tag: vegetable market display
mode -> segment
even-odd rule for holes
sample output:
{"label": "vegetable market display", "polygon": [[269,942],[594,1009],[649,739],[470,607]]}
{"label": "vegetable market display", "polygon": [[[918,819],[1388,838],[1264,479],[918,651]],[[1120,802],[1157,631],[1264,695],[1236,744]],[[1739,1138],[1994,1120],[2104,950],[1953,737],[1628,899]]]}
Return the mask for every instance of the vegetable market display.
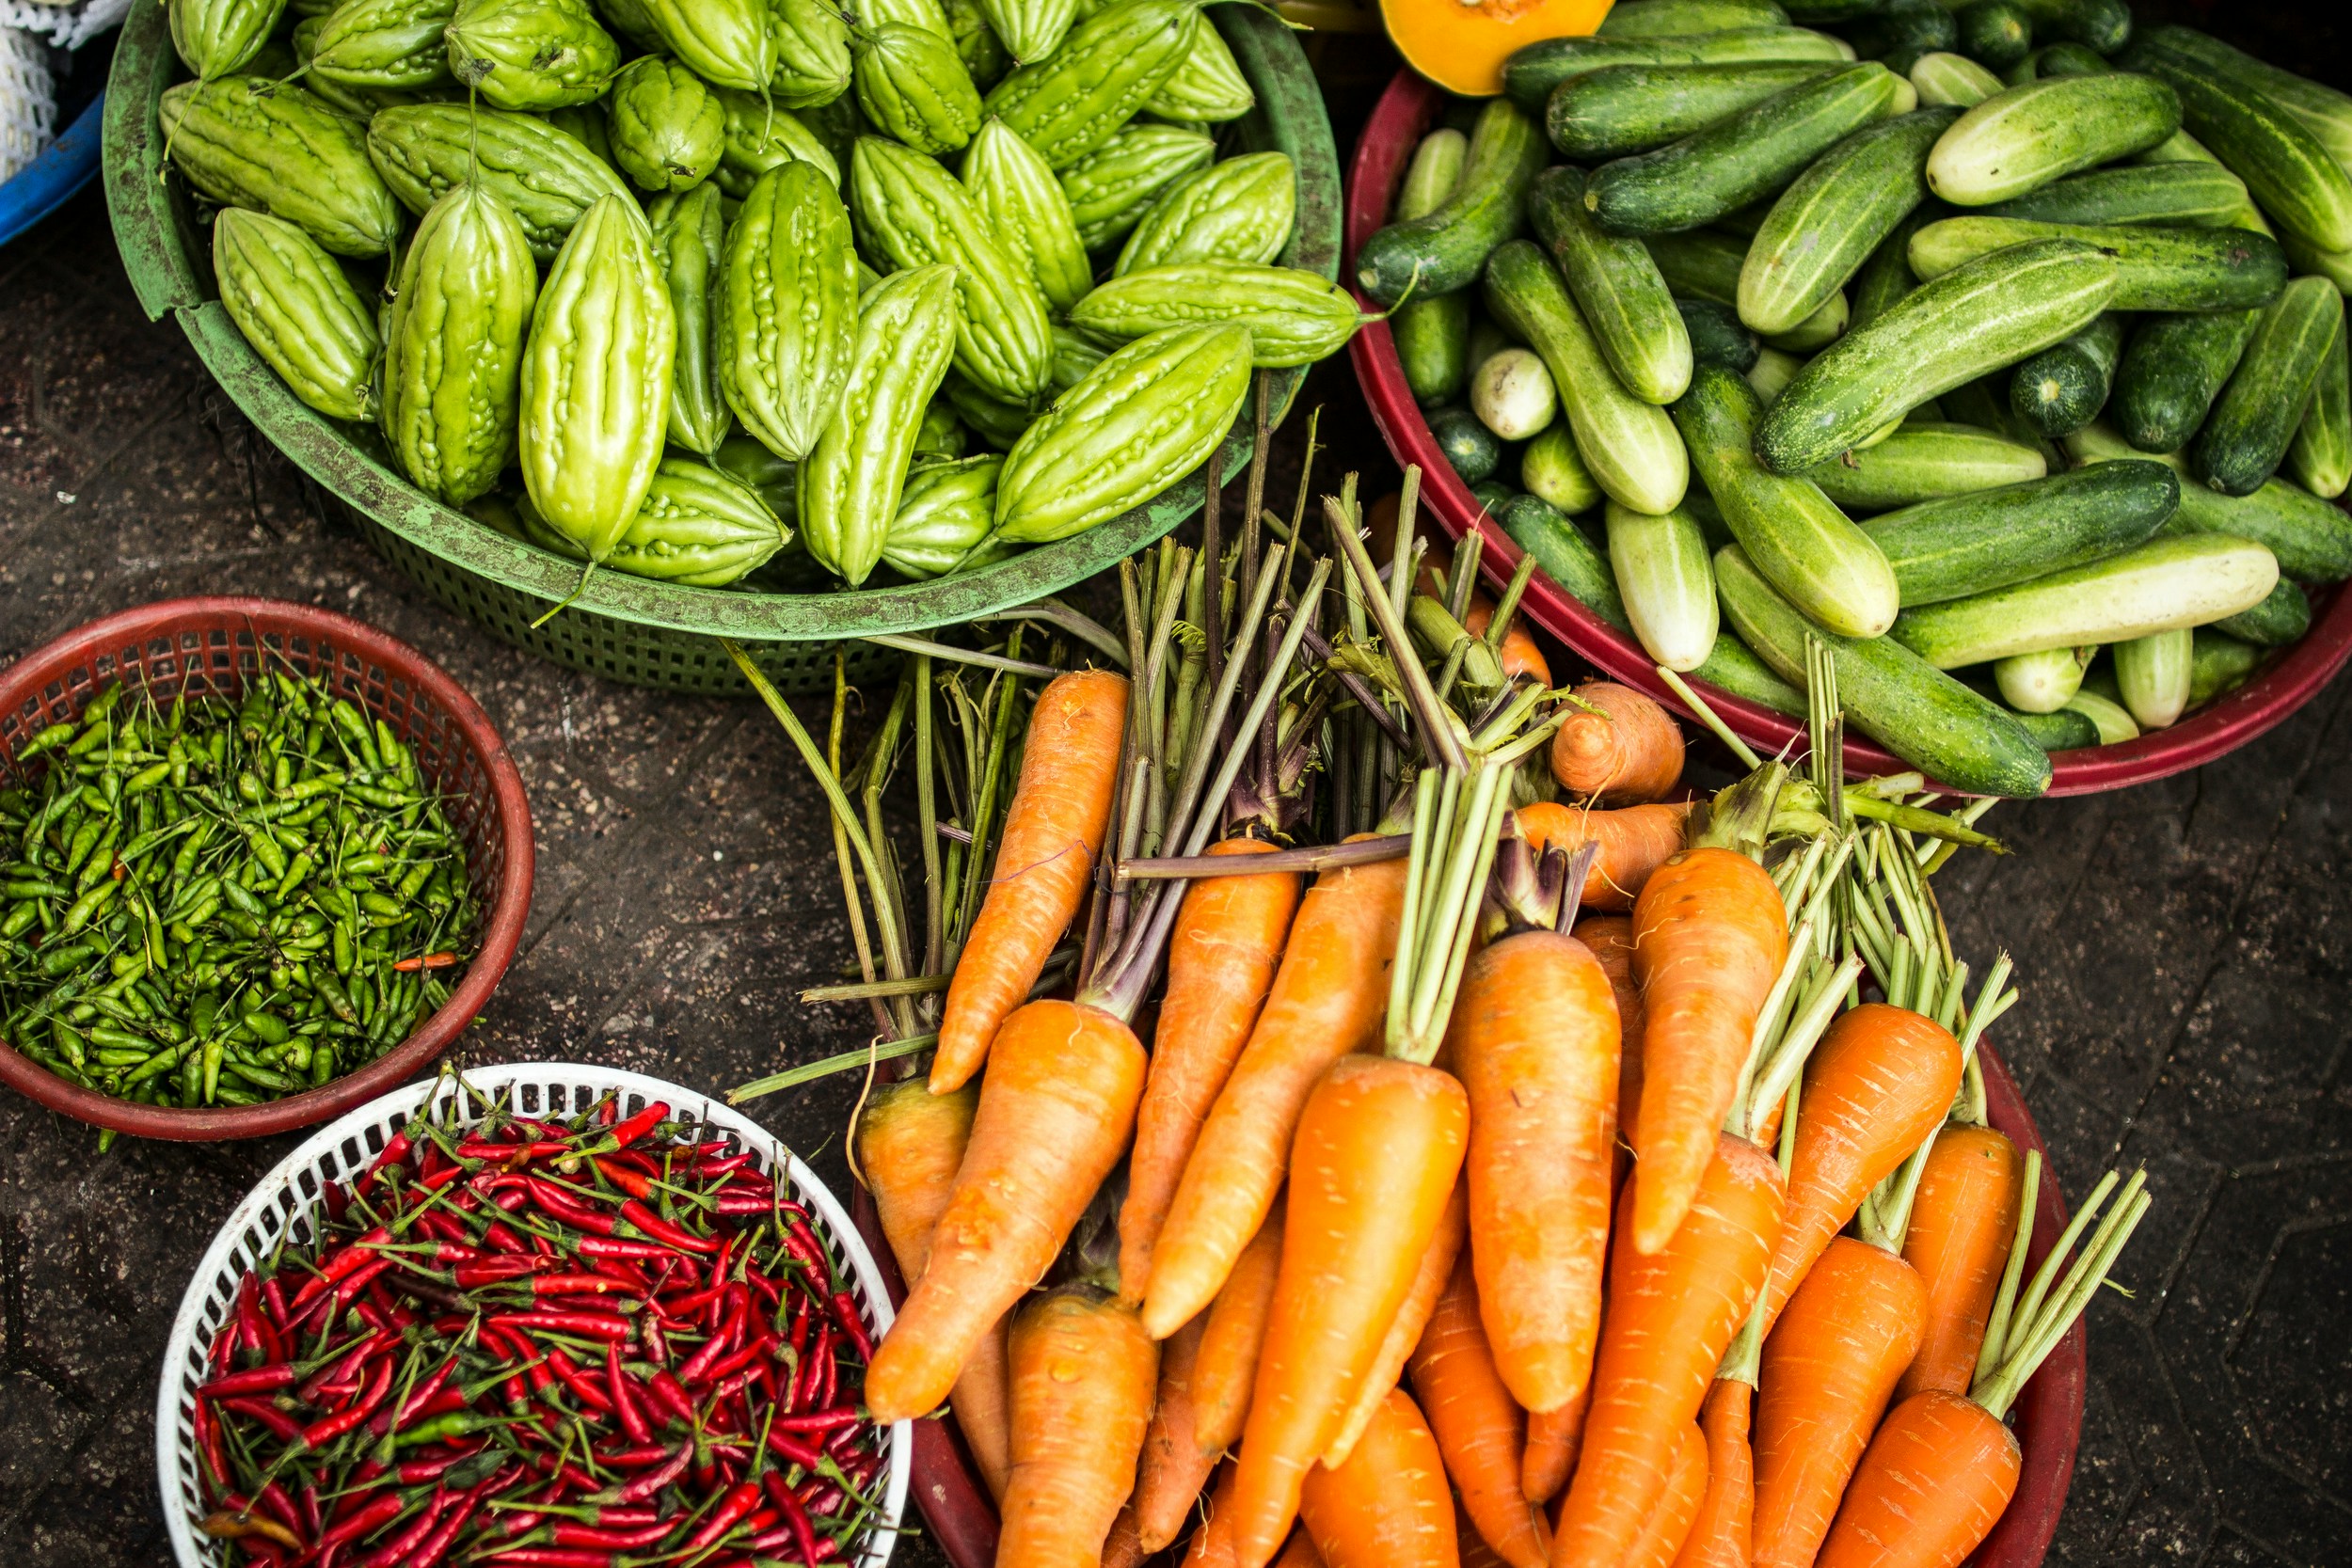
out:
{"label": "vegetable market display", "polygon": [[859,1408],[870,1334],[810,1214],[751,1153],[656,1101],[625,1117],[612,1094],[568,1119],[532,1118],[461,1086],[405,1120],[355,1181],[326,1185],[310,1226],[240,1277],[194,1392],[191,1442],[208,1536],[231,1544],[240,1562],[412,1565],[499,1560],[525,1568],[580,1568],[633,1561],[851,1561],[876,1532],[885,1435]]}
{"label": "vegetable market display", "polygon": [[[1929,879],[1955,851],[2000,848],[1915,774],[1844,784],[1837,656],[1819,633],[1801,640],[1813,751],[1802,771],[1734,750],[1750,772],[1693,800],[1679,729],[1650,698],[1605,681],[1561,690],[1514,617],[1533,560],[1494,602],[1478,590],[1478,537],[1445,562],[1414,539],[1417,485],[1366,509],[1351,474],[1316,518],[1265,509],[1260,456],[1232,544],[1213,506],[1198,550],[1169,542],[1121,567],[1120,628],[1049,634],[1045,671],[1003,669],[978,704],[956,678],[912,665],[870,747],[844,770],[840,702],[822,745],[779,699],[769,703],[828,795],[863,980],[808,995],[873,1008],[882,1037],[871,1049],[742,1087],[741,1100],[829,1069],[930,1053],[928,1071],[872,1090],[856,1125],[858,1161],[911,1291],[868,1367],[865,1401],[878,1421],[951,1411],[1000,1512],[999,1565],[1136,1561],[1182,1542],[1187,1563],[1382,1565],[1817,1561],[1957,1567],[2007,1509],[2022,1463],[2005,1418],[2098,1288],[2149,1202],[2140,1177],[2105,1179],[2029,1274],[2040,1164],[1986,1126],[1979,1041],[2015,998],[2005,956],[1979,977],[1950,952]],[[889,848],[881,790],[912,761],[925,871],[912,895]],[[1115,666],[1051,672],[1086,643]],[[966,739],[941,745],[939,703]]]}
{"label": "vegetable market display", "polygon": [[254,1104],[318,1085],[384,1054],[448,999],[477,942],[480,912],[467,878],[465,848],[399,736],[317,679],[280,669],[257,675],[240,701],[108,686],[78,718],[35,733],[14,756],[15,784],[0,793],[0,822],[12,850],[0,897],[0,1038],[71,1083],[140,1103],[185,1108]]}
{"label": "vegetable market display", "polygon": [[1438,445],[1499,526],[1568,594],[1672,672],[1788,715],[1801,716],[1804,635],[1828,638],[1851,723],[1929,776],[1971,792],[2030,796],[2049,784],[2048,753],[2155,732],[2250,678],[2312,624],[2311,590],[2352,576],[2352,525],[2337,502],[2352,475],[2342,288],[2352,276],[2352,100],[2179,26],[2139,29],[2115,0],[1782,7],[1773,0],[1626,0],[1592,37],[1559,37],[1518,49],[1485,105],[1457,102],[1414,153],[1386,227],[1360,245],[1356,283],[1391,316],[1399,364]]}
{"label": "vegetable market display", "polygon": [[1279,151],[1218,158],[1217,131],[1255,103],[1230,48],[1191,0],[993,8],[909,0],[841,13],[817,0],[644,7],[473,0],[460,7],[350,0],[319,16],[303,5],[187,8],[173,36],[195,79],[164,92],[160,124],[173,166],[210,204],[220,299],[246,340],[294,392],[437,500],[557,554],[670,582],[782,591],[932,578],[1097,527],[1198,467],[1238,415],[1252,365],[1302,365],[1343,345],[1359,317],[1348,295],[1311,273],[1274,266],[1295,227],[1295,171]]}

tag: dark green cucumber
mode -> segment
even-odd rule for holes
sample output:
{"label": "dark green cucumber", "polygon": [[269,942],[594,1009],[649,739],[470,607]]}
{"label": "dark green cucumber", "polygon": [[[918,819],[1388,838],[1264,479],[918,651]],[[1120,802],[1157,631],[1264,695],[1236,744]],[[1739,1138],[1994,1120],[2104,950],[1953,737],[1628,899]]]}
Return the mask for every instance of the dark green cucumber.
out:
{"label": "dark green cucumber", "polygon": [[2161,225],[2222,227],[2235,217],[2249,198],[2244,183],[2220,165],[2193,161],[2122,165],[2069,176],[2032,192],[1984,209],[1986,215],[2082,225]]}
{"label": "dark green cucumber", "polygon": [[2143,451],[2171,452],[2186,445],[2204,422],[2214,400],[2239,361],[2264,312],[2255,309],[2153,315],[2142,320],[2131,334],[2117,370],[2108,410],[2114,425],[2131,446]]}
{"label": "dark green cucumber", "polygon": [[2140,543],[2154,534],[2179,505],[2179,479],[2166,465],[2146,460],[2101,464],[2016,484],[1927,501],[1870,519],[1862,525],[1889,558],[1906,608],[1982,593],[2099,559]]}
{"label": "dark green cucumber", "polygon": [[[2303,582],[2327,583],[2352,578],[2352,514],[2288,481],[2273,478],[2249,496],[2233,497],[2218,493],[2192,478],[2185,454],[2174,452],[2157,457],[2182,477],[2182,503],[2165,531],[2223,534],[2254,541],[2271,551],[2284,575]],[[2096,422],[2066,438],[2067,451],[2078,462],[2090,464],[2151,455],[2135,450],[2104,422]]]}
{"label": "dark green cucumber", "polygon": [[1882,65],[1864,61],[1772,96],[1685,138],[1651,152],[1613,160],[1592,172],[1584,201],[1602,228],[1616,234],[1655,234],[1692,230],[1778,189],[1837,141],[1889,112],[1902,82]]}
{"label": "dark green cucumber", "polygon": [[2322,498],[2334,499],[2352,486],[2352,356],[2348,356],[2346,335],[2341,326],[2315,382],[2305,416],[2289,449],[2287,466],[2296,482]]}
{"label": "dark green cucumber", "polygon": [[1654,150],[1703,129],[1786,89],[1810,82],[1840,68],[1842,61],[1758,61],[1716,65],[1620,65],[1602,68],[1564,81],[1549,96],[1544,107],[1546,131],[1557,150],[1572,159],[1598,161]]}
{"label": "dark green cucumber", "polygon": [[1513,498],[1496,515],[1504,532],[1546,572],[1559,587],[1609,625],[1630,635],[1631,627],[1606,558],[1571,518],[1537,496],[1523,494]]}
{"label": "dark green cucumber", "polygon": [[2103,74],[2115,69],[2098,53],[2077,42],[2067,41],[2044,45],[2032,51],[2026,58],[2003,74],[2009,86],[2018,86],[2026,82],[2069,75],[2092,75]]}
{"label": "dark green cucumber", "polygon": [[1848,331],[1866,326],[1919,285],[1909,265],[1908,247],[1911,235],[1930,224],[1951,214],[1951,208],[1931,197],[1918,204],[1875,248],[1855,277],[1851,290],[1851,315]]}
{"label": "dark green cucumber", "polygon": [[2263,314],[2248,348],[2197,437],[2191,460],[2200,479],[2225,495],[2245,496],[2259,488],[2278,469],[2307,408],[2320,370],[2344,329],[2344,296],[2325,278],[2307,277],[2295,279]]}
{"label": "dark green cucumber", "polygon": [[2082,46],[2102,56],[2114,54],[2130,40],[2133,21],[2131,9],[2124,0],[2018,0],[2041,36],[2064,43]]}
{"label": "dark green cucumber", "polygon": [[1597,29],[1598,36],[1615,38],[1681,37],[1740,27],[1787,26],[1789,15],[1776,0],[1629,0],[1613,8]]}
{"label": "dark green cucumber", "polygon": [[2260,647],[2212,628],[2199,627],[2193,633],[2189,703],[2193,709],[2245,684],[2261,663],[2265,654]]}
{"label": "dark green cucumber", "polygon": [[1491,477],[1502,461],[1502,442],[1467,408],[1448,408],[1434,415],[1429,421],[1431,434],[1439,451],[1466,484],[1473,485]]}
{"label": "dark green cucumber", "polygon": [[1507,57],[1502,68],[1503,92],[1532,114],[1541,114],[1549,94],[1565,80],[1608,67],[1622,65],[1700,65],[1770,61],[1847,61],[1852,57],[1849,47],[1827,35],[1798,27],[1751,27],[1666,38],[1566,37],[1540,40],[1521,47]]}
{"label": "dark green cucumber", "polygon": [[2043,436],[2056,440],[2096,419],[2107,400],[2122,347],[2124,326],[2121,316],[2109,311],[2074,336],[2021,362],[2011,374],[2010,400],[2012,409]]}
{"label": "dark green cucumber", "polygon": [[2014,67],[2030,53],[2034,40],[2031,19],[2015,0],[1975,0],[1955,12],[1956,35],[1953,50],[1998,72]]}
{"label": "dark green cucumber", "polygon": [[1469,486],[1473,499],[1484,511],[1491,515],[1499,516],[1519,494],[1508,483],[1497,478],[1490,477]]}
{"label": "dark green cucumber", "polygon": [[2208,65],[2151,39],[2130,52],[2126,64],[2169,84],[2181,98],[2185,127],[2247,185],[2266,214],[2324,250],[2352,249],[2352,176],[2303,122],[2271,98],[2240,83],[2218,78]]}
{"label": "dark green cucumber", "polygon": [[1684,323],[1694,362],[1723,366],[1743,374],[1756,363],[1760,347],[1756,335],[1741,323],[1736,310],[1716,301],[1694,298],[1677,298],[1675,302]]}
{"label": "dark green cucumber", "polygon": [[1583,206],[1585,175],[1573,166],[1556,166],[1542,172],[1529,188],[1526,204],[1532,228],[1545,243],[1609,365],[1624,387],[1644,402],[1663,405],[1680,395],[1689,384],[1693,351],[1673,297],[1648,249],[1641,240],[1603,232]]}
{"label": "dark green cucumber", "polygon": [[1930,150],[1962,112],[1942,106],[1898,116],[1857,130],[1820,155],[1772,204],[1743,261],[1737,298],[1740,318],[1759,334],[1789,332],[1820,309],[1861,270],[1876,248],[1928,196],[1923,171]]}
{"label": "dark green cucumber", "polygon": [[1923,279],[1932,279],[1966,261],[2039,239],[2067,239],[2096,247],[2113,258],[2120,273],[2112,308],[2121,310],[2220,310],[2268,305],[2286,282],[2287,265],[2283,251],[2268,236],[2243,230],[2151,226],[2090,226],[1967,214],[1931,225],[1915,234],[1909,250],[1913,271]]}
{"label": "dark green cucumber", "polygon": [[1883,441],[1847,453],[1805,472],[1839,507],[1852,511],[1883,511],[1935,499],[2008,486],[2041,478],[2051,470],[2043,452],[1984,428],[1936,421],[1908,421]]}
{"label": "dark green cucumber", "polygon": [[2200,61],[2223,79],[2265,96],[2300,121],[2340,163],[2352,163],[2352,96],[2308,77],[2254,57],[2209,35],[2180,25],[2162,25],[2149,30],[2143,39],[2146,45]]}
{"label": "dark green cucumber", "polygon": [[2297,641],[2308,632],[2312,611],[2306,592],[2293,580],[2281,578],[2264,600],[2249,609],[2212,623],[2216,630],[2259,647],[2280,647]]}
{"label": "dark green cucumber", "polygon": [[1884,8],[1844,28],[1844,35],[1862,58],[1885,60],[1900,52],[1921,53],[1952,49],[1958,41],[1959,26],[1952,11],[1932,0],[1892,0]]}
{"label": "dark green cucumber", "polygon": [[1358,280],[1364,293],[1384,305],[1393,305],[1412,293],[1448,293],[1472,284],[1493,250],[1520,231],[1526,188],[1546,162],[1547,150],[1536,123],[1508,100],[1496,99],[1481,111],[1457,186],[1442,204],[1425,215],[1381,229],[1364,242],[1358,254]]}
{"label": "dark green cucumber", "polygon": [[1838,25],[1872,16],[1885,8],[1889,0],[1784,0],[1784,6],[1792,21],[1809,25]]}
{"label": "dark green cucumber", "polygon": [[1719,552],[1715,562],[1719,594],[1733,630],[1774,671],[1792,683],[1804,683],[1807,634],[1820,638],[1833,660],[1841,705],[1849,721],[1930,777],[1963,792],[2017,797],[2036,796],[2047,789],[2052,772],[2048,758],[2012,714],[1951,676],[1935,670],[1890,638],[1851,639],[1821,631],[1779,595],[1737,545]]}
{"label": "dark green cucumber", "polygon": [[2064,708],[2047,714],[2029,714],[2003,708],[2044,752],[2053,752],[2091,746],[2098,742],[2098,731],[2094,722],[2083,713]]}
{"label": "dark green cucumber", "polygon": [[1469,290],[1452,293],[1413,298],[1392,312],[1389,325],[1407,385],[1424,408],[1457,399],[1462,393],[1470,373],[1469,344],[1472,301]]}
{"label": "dark green cucumber", "polygon": [[1721,627],[1708,658],[1688,673],[1692,678],[1785,715],[1803,718],[1808,709],[1804,692],[1776,674],[1727,626]]}
{"label": "dark green cucumber", "polygon": [[2044,459],[2044,472],[2057,471],[2068,465],[2064,452],[2016,415],[2008,399],[2009,373],[2003,369],[1943,393],[1939,400],[1947,420],[1991,432],[2017,445],[2035,451]]}

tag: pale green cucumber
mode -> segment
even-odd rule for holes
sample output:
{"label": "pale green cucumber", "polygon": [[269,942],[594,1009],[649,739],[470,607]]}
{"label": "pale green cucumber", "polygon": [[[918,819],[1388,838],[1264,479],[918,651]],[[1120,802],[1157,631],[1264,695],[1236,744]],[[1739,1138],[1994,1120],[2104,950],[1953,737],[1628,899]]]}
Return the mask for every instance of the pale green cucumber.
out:
{"label": "pale green cucumber", "polygon": [[2064,710],[2083,715],[2095,726],[2098,743],[2102,746],[2119,744],[2139,738],[2140,732],[2127,711],[2116,701],[2097,691],[2083,689],[2067,701]]}
{"label": "pale green cucumber", "polygon": [[2249,494],[2269,480],[2284,457],[2308,407],[2320,372],[2344,334],[2344,298],[2326,278],[2305,277],[2292,281],[2265,313],[2228,384],[2223,388],[2192,448],[2192,467],[2212,488],[2235,497]]}
{"label": "pale green cucumber", "polygon": [[2048,470],[2041,451],[1977,426],[1933,421],[1907,421],[1880,443],[1852,451],[1805,472],[1843,510],[1879,511],[2041,479]]}
{"label": "pale green cucumber", "polygon": [[[1740,279],[1749,245],[1743,239],[1708,229],[1688,233],[1651,236],[1645,242],[1673,293],[1679,296],[1709,300],[1738,309]],[[1768,338],[1768,345],[1788,354],[1808,354],[1836,340],[1847,328],[1851,313],[1849,302],[1841,291],[1793,329]]]}
{"label": "pale green cucumber", "polygon": [[2180,503],[2178,476],[2159,462],[2142,461],[2102,465],[1965,495],[1921,502],[1871,519],[1862,525],[1887,556],[1906,608],[1983,594],[2112,555],[2145,542],[2166,523]]}
{"label": "pale green cucumber", "polygon": [[1423,408],[1434,407],[1458,398],[1467,384],[1470,367],[1469,357],[1472,301],[1467,290],[1449,294],[1418,296],[1392,310],[1389,325],[1406,384]]}
{"label": "pale green cucumber", "polygon": [[2065,239],[2096,247],[2116,261],[2119,278],[2111,308],[2122,310],[2222,310],[2264,306],[2276,298],[2287,277],[2284,252],[2268,237],[2235,228],[2074,225],[1969,214],[1931,225],[1915,233],[1909,251],[1914,273],[1931,280],[1969,261],[2037,239]]}
{"label": "pale green cucumber", "polygon": [[2072,174],[2158,145],[2182,128],[2179,97],[2161,81],[2130,73],[2113,73],[2041,79],[2001,91],[1969,108],[1946,131],[1925,162],[1925,181],[1936,196],[1958,206],[1979,207],[2013,198]]}
{"label": "pale green cucumber", "polygon": [[2313,245],[2298,234],[2289,231],[2278,236],[2295,272],[2324,277],[2335,283],[2341,293],[2352,293],[2352,249],[2331,251]]}
{"label": "pale green cucumber", "polygon": [[1520,456],[1519,488],[1543,499],[1564,515],[1574,516],[1602,503],[1604,497],[1576,448],[1573,436],[1566,421],[1555,421],[1529,442]]}
{"label": "pale green cucumber", "polygon": [[2003,701],[2022,713],[2045,714],[2060,711],[2081,687],[2089,654],[2094,650],[2070,647],[2012,656],[1994,662],[1994,677]]}
{"label": "pale green cucumber", "polygon": [[1970,107],[1996,95],[2004,87],[1999,77],[1973,59],[1955,53],[1937,51],[1923,55],[1913,63],[1909,76],[1922,104]]}
{"label": "pale green cucumber", "polygon": [[1989,215],[2082,225],[2131,226],[2152,224],[2217,228],[2230,224],[2244,208],[2249,198],[2244,182],[2217,163],[2192,161],[2127,164],[2074,175],[1985,210]]}
{"label": "pale green cucumber", "polygon": [[2263,95],[2301,123],[2338,163],[2352,168],[2352,95],[2253,56],[2206,34],[2184,26],[2165,25],[2149,29],[2142,37],[2143,44],[2202,62],[2217,74]]}
{"label": "pale green cucumber", "polygon": [[2066,450],[2078,463],[2094,464],[2121,459],[2152,458],[2172,467],[2181,480],[2181,506],[2165,527],[2167,532],[2220,534],[2250,539],[2270,549],[2285,577],[2307,582],[2335,582],[2352,576],[2352,514],[2287,481],[2274,478],[2248,497],[2224,496],[2195,481],[2182,453],[2153,454],[2134,449],[2104,422],[2094,422],[2066,438]]}
{"label": "pale green cucumber", "polygon": [[1695,671],[1713,650],[1719,628],[1719,612],[1708,550],[1700,523],[1685,509],[1656,516],[1636,513],[1612,503],[1604,512],[1609,558],[1619,595],[1637,639],[1653,661],[1678,672]]}
{"label": "pale green cucumber", "polygon": [[1775,201],[1743,260],[1737,304],[1742,322],[1760,334],[1789,333],[1827,304],[1863,266],[1873,251],[1928,195],[1922,173],[1928,151],[1959,113],[1948,107],[1916,111],[1858,130],[1823,153]]}
{"label": "pale green cucumber", "polygon": [[1470,381],[1469,401],[1472,412],[1501,441],[1526,440],[1552,423],[1558,408],[1555,389],[1543,359],[1532,350],[1513,347],[1499,352],[1475,369]]}
{"label": "pale green cucumber", "polygon": [[1583,207],[1584,175],[1570,166],[1554,166],[1537,177],[1526,198],[1531,226],[1550,253],[1603,356],[1626,389],[1644,402],[1663,405],[1679,397],[1688,385],[1693,357],[1689,337],[1673,296],[1643,241],[1603,232]]}
{"label": "pale green cucumber", "polygon": [[2338,498],[2352,484],[2352,356],[2347,356],[2346,332],[2341,324],[2317,377],[2303,420],[2289,449],[2286,465],[2296,481],[2316,495],[2328,499]]}
{"label": "pale green cucumber", "polygon": [[1751,388],[1756,393],[1760,407],[1769,408],[1803,369],[1804,361],[1796,356],[1768,345],[1760,348],[1756,362],[1745,374]]}
{"label": "pale green cucumber", "polygon": [[1423,217],[1442,205],[1457,188],[1468,155],[1469,139],[1461,131],[1441,127],[1427,135],[1418,147],[1397,196],[1390,221],[1407,222]]}
{"label": "pale green cucumber", "polygon": [[2170,727],[2186,708],[2190,691],[2193,647],[2192,629],[2178,627],[2115,643],[2109,651],[2123,705],[2142,732]]}

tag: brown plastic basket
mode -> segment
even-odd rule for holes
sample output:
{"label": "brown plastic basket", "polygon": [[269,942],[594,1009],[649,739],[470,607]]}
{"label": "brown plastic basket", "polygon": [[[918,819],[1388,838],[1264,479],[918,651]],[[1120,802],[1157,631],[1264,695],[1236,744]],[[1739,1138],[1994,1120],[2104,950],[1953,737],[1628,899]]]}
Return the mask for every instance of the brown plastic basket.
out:
{"label": "brown plastic basket", "polygon": [[413,1035],[373,1061],[316,1088],[249,1108],[178,1109],[138,1104],[77,1086],[0,1041],[0,1079],[43,1106],[101,1127],[162,1140],[204,1141],[259,1137],[325,1121],[381,1095],[440,1055],[482,1008],[516,954],[527,915],[533,875],[532,832],[524,787],[504,743],[478,704],[449,675],[408,644],[337,612],[292,603],[246,597],[199,597],[161,602],[108,616],[30,652],[0,673],[0,778],[20,781],[15,752],[41,728],[75,718],[105,687],[121,680],[167,700],[182,693],[237,696],[267,655],[312,676],[389,725],[411,750],[467,849],[469,881],[484,913],[480,945],[451,997]]}

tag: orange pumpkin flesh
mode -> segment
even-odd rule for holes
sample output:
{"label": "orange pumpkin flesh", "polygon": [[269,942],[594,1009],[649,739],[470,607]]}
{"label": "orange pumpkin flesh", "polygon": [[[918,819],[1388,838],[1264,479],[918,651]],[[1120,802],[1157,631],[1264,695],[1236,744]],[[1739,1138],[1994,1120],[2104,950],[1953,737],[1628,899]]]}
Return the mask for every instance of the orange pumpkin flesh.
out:
{"label": "orange pumpkin flesh", "polygon": [[1456,0],[1380,0],[1388,35],[1411,67],[1442,88],[1460,96],[1487,97],[1502,91],[1502,66],[1510,54],[1527,44],[1555,38],[1592,34],[1610,9],[1611,0],[1479,0],[1474,5]]}

